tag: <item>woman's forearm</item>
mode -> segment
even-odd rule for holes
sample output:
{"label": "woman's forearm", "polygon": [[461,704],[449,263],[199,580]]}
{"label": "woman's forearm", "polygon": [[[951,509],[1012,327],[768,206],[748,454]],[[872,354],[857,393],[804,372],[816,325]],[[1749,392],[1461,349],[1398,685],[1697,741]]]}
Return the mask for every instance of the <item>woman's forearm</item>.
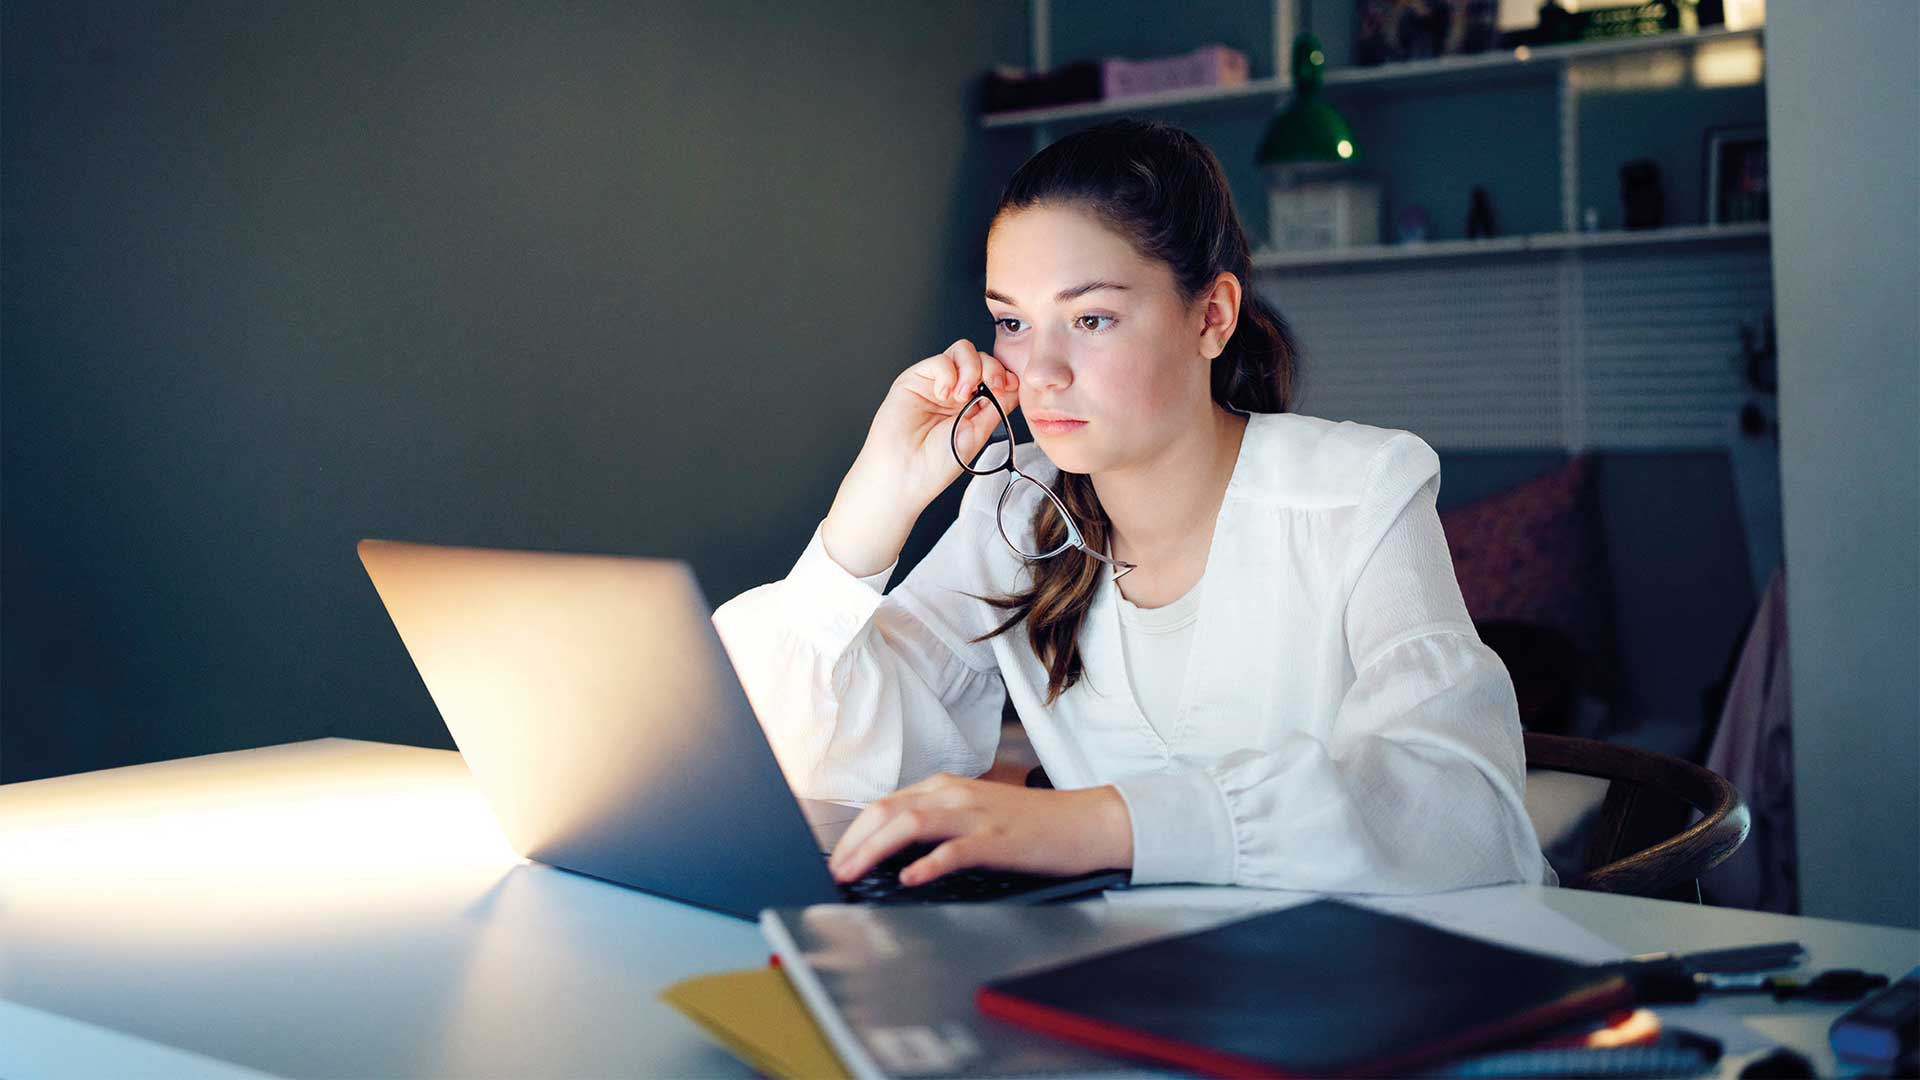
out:
{"label": "woman's forearm", "polygon": [[1082,812],[1096,850],[1105,854],[1099,865],[1110,868],[1129,869],[1133,864],[1132,826],[1130,813],[1124,800],[1114,785],[1103,785],[1073,793],[1084,797],[1085,808]]}

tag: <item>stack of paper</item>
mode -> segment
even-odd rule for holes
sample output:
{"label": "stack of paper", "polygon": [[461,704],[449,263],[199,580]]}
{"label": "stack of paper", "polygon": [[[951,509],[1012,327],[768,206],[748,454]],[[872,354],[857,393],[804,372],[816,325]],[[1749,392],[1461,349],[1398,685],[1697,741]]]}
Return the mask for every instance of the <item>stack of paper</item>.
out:
{"label": "stack of paper", "polygon": [[763,1074],[783,1080],[852,1080],[778,967],[768,967],[696,977],[674,984],[662,993],[662,998],[699,1024],[724,1047]]}

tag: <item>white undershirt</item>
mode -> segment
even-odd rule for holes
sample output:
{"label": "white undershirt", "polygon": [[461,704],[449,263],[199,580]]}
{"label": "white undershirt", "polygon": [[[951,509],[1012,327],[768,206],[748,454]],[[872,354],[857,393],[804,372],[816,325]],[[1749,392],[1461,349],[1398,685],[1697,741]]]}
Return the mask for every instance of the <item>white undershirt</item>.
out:
{"label": "white undershirt", "polygon": [[1165,740],[1171,737],[1193,639],[1205,575],[1182,597],[1158,608],[1141,608],[1125,598],[1114,583],[1122,631],[1122,652],[1134,694],[1147,721]]}

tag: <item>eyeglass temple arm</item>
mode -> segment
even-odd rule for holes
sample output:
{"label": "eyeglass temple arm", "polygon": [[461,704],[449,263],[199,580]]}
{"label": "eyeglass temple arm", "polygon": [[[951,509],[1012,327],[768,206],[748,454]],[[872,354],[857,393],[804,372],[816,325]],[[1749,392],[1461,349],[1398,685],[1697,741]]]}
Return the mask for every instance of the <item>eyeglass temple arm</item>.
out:
{"label": "eyeglass temple arm", "polygon": [[1115,567],[1117,572],[1114,576],[1116,580],[1137,568],[1137,564],[1110,558],[1095,551],[1089,546],[1082,543],[1079,549],[1091,557]]}
{"label": "eyeglass temple arm", "polygon": [[1079,550],[1091,557],[1116,568],[1115,581],[1137,568],[1137,564],[1111,558],[1096,551],[1085,540],[1077,526],[1073,523],[1070,515],[1066,515],[1065,520],[1070,533],[1070,542]]}

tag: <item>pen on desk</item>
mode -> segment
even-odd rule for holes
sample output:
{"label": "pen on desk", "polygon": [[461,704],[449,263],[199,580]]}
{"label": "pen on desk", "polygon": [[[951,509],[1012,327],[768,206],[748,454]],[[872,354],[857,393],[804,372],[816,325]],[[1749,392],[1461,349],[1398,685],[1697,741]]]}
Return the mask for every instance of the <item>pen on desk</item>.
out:
{"label": "pen on desk", "polygon": [[1797,965],[1805,959],[1805,949],[1799,942],[1779,942],[1760,945],[1686,953],[1663,952],[1637,955],[1628,958],[1627,963],[1638,965],[1655,965],[1674,964],[1689,972],[1706,973],[1734,973],[1768,971]]}

